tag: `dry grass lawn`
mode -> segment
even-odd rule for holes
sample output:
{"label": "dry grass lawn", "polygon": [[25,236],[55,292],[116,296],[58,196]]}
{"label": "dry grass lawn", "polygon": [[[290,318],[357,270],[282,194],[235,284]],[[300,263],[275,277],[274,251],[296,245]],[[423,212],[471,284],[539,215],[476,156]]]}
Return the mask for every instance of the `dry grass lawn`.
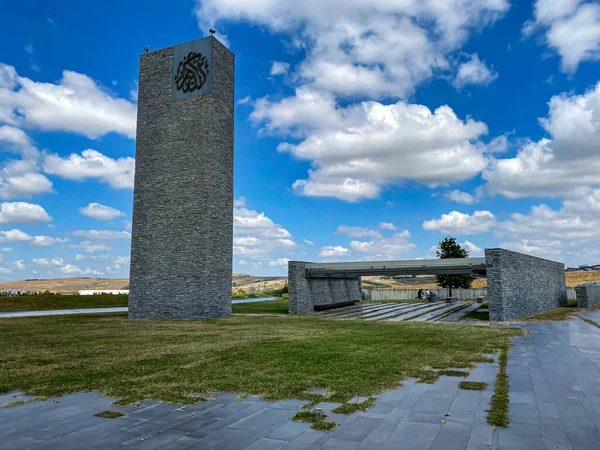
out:
{"label": "dry grass lawn", "polygon": [[506,351],[513,336],[524,334],[523,330],[436,324],[404,323],[373,323],[362,321],[334,321],[303,317],[235,317],[210,321],[128,321],[124,315],[89,316],[62,316],[0,320],[0,341],[3,345],[0,360],[0,392],[18,390],[31,395],[47,397],[82,391],[97,390],[108,396],[122,397],[122,404],[150,398],[170,402],[194,403],[202,399],[197,394],[216,391],[244,392],[261,395],[270,400],[287,399],[319,399],[304,392],[320,386],[335,394],[330,401],[345,403],[356,395],[369,396],[400,385],[404,378],[415,377],[428,382],[434,382],[444,368],[469,368],[478,362],[488,361],[484,354]]}

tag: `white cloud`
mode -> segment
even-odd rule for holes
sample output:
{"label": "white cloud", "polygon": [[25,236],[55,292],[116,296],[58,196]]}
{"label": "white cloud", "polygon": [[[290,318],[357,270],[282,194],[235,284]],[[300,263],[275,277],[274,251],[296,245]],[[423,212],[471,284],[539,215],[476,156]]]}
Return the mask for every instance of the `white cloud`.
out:
{"label": "white cloud", "polygon": [[392,236],[388,238],[380,238],[368,242],[360,241],[351,241],[349,245],[350,249],[354,252],[363,254],[362,258],[369,260],[390,260],[397,259],[401,255],[410,252],[417,246],[406,239],[411,235],[407,232],[401,233],[396,233]]}
{"label": "white cloud", "polygon": [[290,64],[285,62],[274,61],[272,64],[270,71],[270,75],[272,76],[283,75],[287,74],[290,67]]}
{"label": "white cloud", "polygon": [[22,202],[5,202],[0,204],[0,224],[6,225],[9,224],[32,224],[37,223],[50,222],[52,219],[41,205]]}
{"label": "white cloud", "polygon": [[17,260],[19,261],[15,261],[12,263],[12,267],[17,270],[24,270],[26,267],[24,260]]}
{"label": "white cloud", "polygon": [[237,101],[238,106],[239,105],[243,105],[250,104],[252,103],[252,98],[251,96],[247,96]]}
{"label": "white cloud", "polygon": [[132,234],[127,231],[103,230],[77,230],[72,233],[74,236],[83,237],[89,239],[107,240],[122,239],[130,239]]}
{"label": "white cloud", "polygon": [[521,198],[531,196],[565,196],[577,194],[583,188],[600,185],[600,154],[597,149],[600,138],[600,83],[582,95],[564,94],[553,96],[549,103],[549,114],[544,118],[540,119],[540,123],[547,132],[552,135],[552,139],[544,138],[537,142],[526,142],[515,157],[495,160],[482,174],[487,181],[487,190],[492,194],[499,194],[509,198]]}
{"label": "white cloud", "polygon": [[[312,167],[306,179],[296,180],[292,187],[298,195],[336,198],[350,202],[376,198],[385,186],[411,180],[432,186],[469,179],[479,173],[486,165],[482,147],[473,142],[488,131],[486,125],[471,119],[460,120],[451,108],[444,106],[432,112],[423,105],[412,105],[402,101],[387,106],[377,100],[405,98],[413,93],[418,85],[436,75],[446,76],[454,70],[455,54],[468,40],[472,32],[477,32],[499,19],[509,8],[508,0],[401,1],[397,2],[352,0],[340,2],[270,0],[265,2],[197,0],[196,14],[201,27],[205,29],[216,21],[244,21],[288,37],[290,47],[301,51],[303,57],[289,76],[296,89],[294,96],[275,101],[265,98],[256,100],[251,118],[255,124],[263,124],[260,133],[278,133],[293,139],[293,143],[283,142],[278,150],[290,152],[299,159],[311,161]],[[375,101],[353,102],[367,98]]]}
{"label": "white cloud", "polygon": [[496,225],[496,219],[493,213],[485,210],[481,211],[477,210],[471,215],[452,210],[449,214],[442,214],[439,219],[427,220],[423,222],[423,229],[431,231],[439,231],[443,233],[467,235],[477,234],[486,232]]}
{"label": "white cloud", "polygon": [[4,247],[0,249],[1,252],[6,252],[4,253],[11,252],[14,250],[10,247]]}
{"label": "white cloud", "polygon": [[471,242],[467,240],[460,244],[460,245],[469,252],[470,257],[481,256],[485,253],[484,252],[482,248]]}
{"label": "white cloud", "polygon": [[433,112],[425,106],[400,102],[389,105],[373,102],[365,102],[345,107],[338,106],[332,97],[300,88],[293,97],[273,103],[265,99],[259,100],[251,117],[254,122],[265,122],[265,131],[295,136],[304,136],[304,140],[296,144],[285,142],[279,143],[278,150],[291,153],[299,159],[312,161],[312,167],[307,180],[297,180],[293,185],[295,192],[301,195],[334,197],[351,202],[377,197],[384,186],[407,180],[412,180],[431,186],[472,178],[487,166],[487,160],[483,154],[485,146],[475,141],[487,132],[487,126],[470,118],[461,120],[449,106],[441,106]]}
{"label": "white cloud", "polygon": [[379,226],[381,229],[395,231],[396,229],[396,228],[392,223],[386,222],[381,222]]}
{"label": "white cloud", "polygon": [[95,178],[107,183],[115,188],[133,188],[135,161],[133,157],[122,157],[115,160],[93,149],[86,149],[80,155],[76,154],[72,154],[65,158],[52,154],[45,157],[43,165],[44,171],[50,174],[58,175],[67,179],[81,181],[90,178]]}
{"label": "white cloud", "polygon": [[85,259],[85,256],[81,254],[76,254],[75,259],[76,261],[80,261]]}
{"label": "white cloud", "polygon": [[[29,136],[22,130],[10,125],[2,125],[0,128],[0,148],[4,147],[10,151],[21,154],[21,159],[9,159],[4,162],[4,166],[0,171],[0,198],[4,199],[23,198],[30,198],[34,195],[53,192],[52,183],[49,179],[42,174],[38,173],[40,169],[39,165],[40,153],[34,145]],[[2,120],[2,111],[0,108],[0,123]]]}
{"label": "white cloud", "polygon": [[54,192],[52,182],[44,175],[37,173],[26,173],[26,174],[4,177],[0,177],[0,198],[6,199],[21,198],[30,198],[36,195],[46,193],[50,193]]}
{"label": "white cloud", "polygon": [[528,36],[543,29],[547,45],[555,50],[561,56],[561,68],[563,72],[574,73],[582,61],[595,61],[600,59],[600,4],[594,1],[586,2],[579,0],[537,0],[535,6],[534,20],[526,22],[523,29],[524,36]]}
{"label": "white cloud", "polygon": [[467,85],[482,85],[487,86],[493,81],[498,78],[498,74],[488,68],[485,61],[481,61],[476,53],[471,55],[470,59],[459,66],[457,74],[453,81],[454,88],[461,89]]}
{"label": "white cloud", "polygon": [[[264,214],[246,207],[246,201],[243,197],[236,200],[235,204],[237,205],[234,209],[234,228],[233,251],[236,256],[242,256],[257,261],[268,261],[273,260],[273,254],[281,253],[288,254],[291,250],[297,246],[288,230],[277,224]],[[275,260],[280,259],[275,256]]]}
{"label": "white cloud", "polygon": [[84,215],[93,218],[97,220],[111,220],[126,214],[114,208],[97,203],[94,202],[89,204],[85,207],[79,209],[79,212]]}
{"label": "white cloud", "polygon": [[325,246],[321,248],[319,256],[326,258],[332,257],[347,256],[351,254],[350,250],[341,246]]}
{"label": "white cloud", "polygon": [[33,145],[33,144],[30,138],[24,131],[19,128],[9,125],[2,125],[0,128],[0,142],[8,143],[20,147],[28,147]]}
{"label": "white cloud", "polygon": [[27,54],[32,55],[34,54],[34,49],[33,44],[29,43],[31,44],[27,44],[24,48]]}
{"label": "white cloud", "polygon": [[314,242],[310,240],[306,239],[304,239],[304,242],[307,244],[312,246],[313,244],[314,246]]}
{"label": "white cloud", "polygon": [[291,46],[302,49],[306,55],[295,75],[301,82],[319,90],[331,92],[341,96],[368,96],[374,98],[404,96],[411,93],[419,83],[431,78],[435,72],[449,67],[446,55],[459,48],[467,41],[472,31],[481,29],[497,20],[510,8],[507,0],[460,0],[445,2],[429,0],[421,2],[410,1],[394,2],[385,1],[367,2],[356,0],[337,2],[272,0],[265,2],[204,0],[197,2],[196,14],[203,30],[220,20],[248,21],[259,26],[265,26],[275,33],[287,33]]}
{"label": "white cloud", "polygon": [[112,249],[108,246],[103,244],[94,243],[90,241],[84,241],[77,245],[72,245],[71,248],[81,249],[85,252],[90,254],[101,251],[108,251]]}
{"label": "white cloud", "polygon": [[94,139],[113,131],[131,138],[135,138],[136,118],[136,108],[134,104],[124,99],[118,98],[97,84],[94,80],[83,74],[65,70],[57,83],[36,82],[28,78],[19,76],[13,66],[0,63],[0,121],[13,125],[36,128],[48,131],[58,130],[77,133]]}
{"label": "white cloud", "polygon": [[35,246],[42,247],[50,246],[59,243],[63,244],[69,242],[69,238],[58,238],[47,236],[34,236],[30,243]]}
{"label": "white cloud", "polygon": [[84,269],[79,268],[79,267],[72,264],[67,264],[60,269],[63,273],[67,274],[90,275],[103,275],[103,272],[102,272],[88,268]]}
{"label": "white cloud", "polygon": [[33,237],[17,229],[14,229],[6,231],[0,231],[0,242],[20,242],[29,241],[33,240]]}
{"label": "white cloud", "polygon": [[289,260],[290,262],[289,258],[277,258],[279,259],[275,260],[269,262],[269,266],[280,267],[287,267]]}
{"label": "white cloud", "polygon": [[458,190],[453,190],[444,194],[444,197],[448,199],[457,203],[463,204],[470,205],[478,203],[482,200],[485,195],[485,188],[482,186],[480,186],[475,189],[474,194],[472,194]]}
{"label": "white cloud", "polygon": [[64,265],[64,260],[61,258],[54,258],[51,260],[44,258],[33,258],[32,261],[34,264],[42,266],[51,266],[51,265],[60,267]]}
{"label": "white cloud", "polygon": [[344,225],[340,225],[336,230],[335,234],[340,235],[346,235],[352,238],[358,238],[371,237],[378,238],[382,236],[378,231],[364,227],[353,227]]}

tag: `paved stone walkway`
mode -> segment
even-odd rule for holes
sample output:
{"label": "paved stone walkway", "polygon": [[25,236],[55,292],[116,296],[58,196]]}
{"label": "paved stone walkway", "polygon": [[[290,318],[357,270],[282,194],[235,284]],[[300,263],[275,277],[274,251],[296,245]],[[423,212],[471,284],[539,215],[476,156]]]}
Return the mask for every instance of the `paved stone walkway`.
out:
{"label": "paved stone walkway", "polygon": [[5,318],[30,317],[45,316],[62,315],[85,314],[113,313],[122,312],[128,312],[128,307],[110,307],[108,308],[85,308],[75,309],[53,310],[27,311],[7,312],[0,312],[0,319]]}
{"label": "paved stone walkway", "polygon": [[316,316],[331,319],[358,320],[377,321],[414,321],[421,322],[425,321],[432,322],[441,322],[445,323],[456,322],[469,312],[476,310],[482,305],[474,302],[460,302],[448,304],[441,302],[429,303],[416,302],[412,303],[366,303],[362,305],[328,310],[312,313]]}
{"label": "paved stone walkway", "polygon": [[[510,379],[510,427],[495,430],[487,424],[486,417],[498,368],[498,363],[481,364],[469,374],[467,380],[488,382],[488,389],[484,392],[459,390],[457,386],[461,378],[443,377],[433,385],[421,384],[408,380],[403,387],[377,395],[377,404],[372,409],[347,416],[330,414],[328,419],[342,424],[335,432],[327,433],[311,430],[308,425],[288,420],[304,405],[302,401],[265,402],[254,396],[237,402],[235,394],[216,394],[214,400],[187,407],[148,401],[129,407],[109,407],[112,400],[95,393],[79,394],[7,408],[0,408],[0,447],[38,449],[126,448],[285,450],[313,450],[338,449],[381,450],[404,449],[417,450],[542,449],[597,450],[600,446],[600,329],[577,318],[567,322],[521,324],[530,331],[527,336],[515,338],[509,357],[508,372]],[[125,416],[115,419],[100,419],[93,415],[106,409],[125,412]],[[0,396],[0,403],[22,399],[18,393]],[[600,312],[585,312],[584,317],[600,322]],[[323,403],[316,406],[328,413],[338,404]]]}
{"label": "paved stone walkway", "polygon": [[[58,315],[88,314],[109,313],[117,313],[128,312],[128,307],[109,307],[107,308],[83,308],[73,309],[51,310],[26,311],[4,312],[0,312],[0,319],[4,318],[23,317],[49,316]],[[260,302],[265,301],[278,300],[278,297],[263,297],[265,298],[253,299],[232,300],[232,304],[249,303]]]}

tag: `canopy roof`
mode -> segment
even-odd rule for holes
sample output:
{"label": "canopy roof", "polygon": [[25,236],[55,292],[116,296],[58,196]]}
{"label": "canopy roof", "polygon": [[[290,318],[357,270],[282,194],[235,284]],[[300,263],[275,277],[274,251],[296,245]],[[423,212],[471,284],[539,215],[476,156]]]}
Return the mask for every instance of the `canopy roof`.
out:
{"label": "canopy roof", "polygon": [[359,275],[363,276],[425,275],[438,275],[471,274],[486,275],[486,262],[484,257],[478,258],[461,258],[439,259],[382,261],[347,262],[331,263],[305,263],[306,277],[321,277],[345,275],[354,276]]}

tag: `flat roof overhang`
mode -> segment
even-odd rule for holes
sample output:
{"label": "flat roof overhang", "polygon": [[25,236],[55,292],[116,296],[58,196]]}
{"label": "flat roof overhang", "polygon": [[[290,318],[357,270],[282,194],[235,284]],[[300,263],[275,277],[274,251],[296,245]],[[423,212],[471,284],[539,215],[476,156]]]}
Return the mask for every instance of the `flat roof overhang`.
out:
{"label": "flat roof overhang", "polygon": [[486,266],[485,257],[479,258],[466,258],[415,260],[381,261],[347,262],[331,263],[305,263],[305,272],[307,277],[353,276],[384,276],[407,275],[448,275],[469,274],[486,275]]}

